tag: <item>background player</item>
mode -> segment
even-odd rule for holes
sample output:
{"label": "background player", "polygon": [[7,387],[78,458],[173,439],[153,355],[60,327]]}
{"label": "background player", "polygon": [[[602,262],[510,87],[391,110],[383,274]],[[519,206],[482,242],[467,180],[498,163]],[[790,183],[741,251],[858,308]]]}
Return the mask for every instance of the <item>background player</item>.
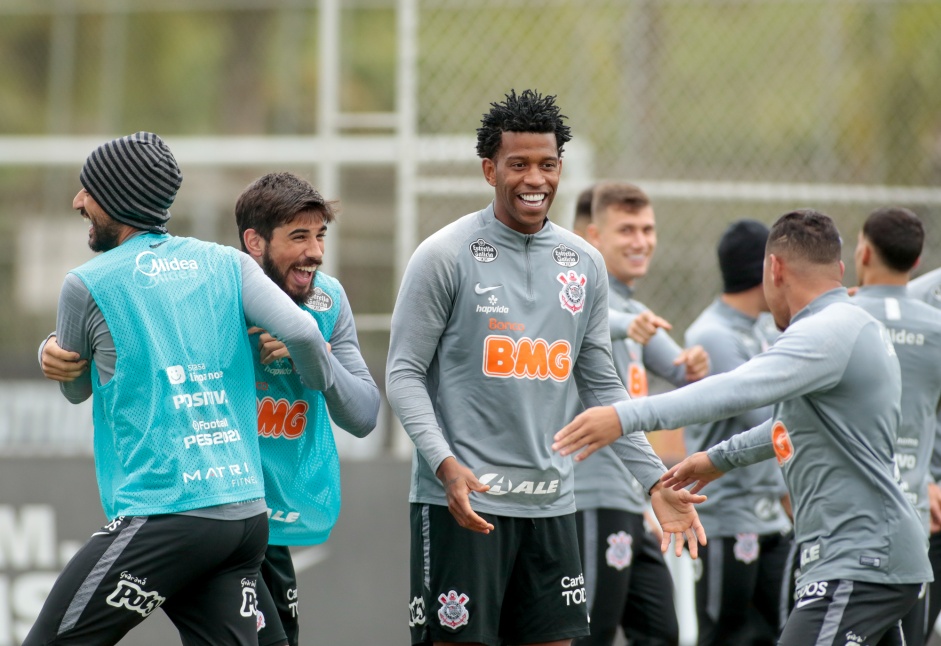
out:
{"label": "background player", "polygon": [[60,387],[73,404],[93,396],[96,468],[103,509],[111,522],[95,533],[59,576],[24,644],[112,644],[161,606],[177,627],[184,644],[256,644],[256,580],[268,535],[251,374],[252,359],[245,322],[266,326],[290,347],[300,376],[312,387],[331,388],[333,376],[325,342],[317,328],[248,256],[226,247],[166,234],[165,224],[182,177],[171,151],[156,134],[142,132],[100,145],[85,161],[73,207],[90,221],[88,246],[102,254],[69,273],[63,286],[57,320],[58,338],[82,373]]}
{"label": "background player", "polygon": [[675,392],[588,410],[558,433],[553,448],[567,454],[586,446],[580,457],[636,428],[675,426],[724,418],[774,402],[773,418],[702,453],[693,454],[668,472],[664,485],[681,487],[695,483],[694,492],[732,468],[775,457],[782,466],[794,506],[795,534],[802,554],[798,598],[778,644],[799,646],[837,638],[848,643],[904,644],[900,620],[916,602],[922,583],[932,578],[919,517],[897,484],[894,448],[900,413],[901,380],[898,362],[884,326],[851,302],[842,284],[841,239],[831,219],[811,209],[786,213],[772,227],[766,250],[763,283],[769,307],[782,334],[771,348],[730,372],[714,375]]}
{"label": "background player", "polygon": [[[263,580],[259,586],[259,646],[288,643],[296,646],[299,640],[298,591],[289,545],[313,545],[325,542],[338,517],[341,502],[339,462],[330,422],[358,437],[364,437],[375,427],[379,404],[379,392],[361,356],[351,309],[339,281],[320,271],[328,222],[335,220],[334,208],[306,181],[290,173],[272,173],[259,178],[244,190],[234,209],[243,248],[300,308],[314,318],[330,348],[335,384],[324,392],[306,389],[294,369],[285,345],[258,327],[249,331],[259,335],[253,344],[259,439],[270,528],[269,543],[261,569]],[[43,349],[43,366],[70,359],[52,340]]]}
{"label": "background player", "polygon": [[[697,508],[711,541],[701,552],[696,589],[699,646],[722,646],[726,644],[773,644],[779,631],[782,583],[790,549],[790,520],[780,501],[788,493],[779,469],[771,460],[733,471],[710,487],[708,499]],[[699,344],[709,353],[712,374],[729,372],[766,349],[772,341],[758,317],[769,310],[762,286],[764,251],[769,231],[765,225],[755,220],[740,220],[729,225],[719,241],[717,251],[724,292],[699,315],[686,332],[686,344]],[[771,407],[766,405],[717,422],[687,425],[684,432],[687,454],[697,453],[756,425],[771,417]]]}
{"label": "background player", "polygon": [[[645,491],[610,447],[605,447],[589,460],[575,464],[576,515],[591,618],[591,635],[577,640],[578,646],[613,644],[619,624],[633,645],[678,644],[679,634],[670,575],[657,544],[661,541],[644,527]],[[601,252],[607,270],[610,328],[615,369],[633,398],[648,395],[647,369],[678,387],[707,375],[710,361],[701,347],[681,349],[662,328],[654,328],[652,336],[640,331],[641,343],[628,335],[640,315],[651,310],[633,298],[635,281],[646,275],[657,243],[654,212],[648,196],[639,188],[626,182],[603,182],[593,190],[592,219],[586,231],[587,240]]]}
{"label": "background player", "polygon": [[[936,310],[923,302],[908,296],[907,285],[912,270],[916,267],[923,247],[925,233],[922,221],[910,210],[898,207],[887,207],[871,212],[860,231],[854,257],[859,288],[854,301],[886,326],[898,357],[902,381],[901,418],[895,450],[895,460],[900,472],[903,491],[921,515],[927,542],[930,517],[928,491],[930,477],[929,468],[935,440],[936,415],[941,401],[941,320]],[[928,630],[926,600],[924,593],[903,622],[908,646],[924,645]]]}
{"label": "background player", "polygon": [[[929,556],[934,574],[934,580],[929,586],[928,614],[925,622],[931,632],[941,611],[941,487],[936,483],[941,482],[941,410],[936,420],[936,433],[930,468],[930,480],[928,486],[928,495],[931,514],[930,522]],[[926,273],[908,283],[908,294],[912,297],[927,303],[937,309],[941,309],[941,267]]]}
{"label": "background player", "polygon": [[[411,493],[412,547],[411,627],[413,643],[519,643],[563,646],[588,633],[584,581],[577,545],[572,463],[549,450],[552,428],[567,419],[570,391],[576,387],[584,405],[611,403],[628,397],[611,364],[607,314],[607,280],[602,258],[589,244],[547,220],[560,177],[563,147],[571,135],[553,98],[528,90],[492,104],[478,131],[478,150],[485,179],[494,189],[494,203],[453,223],[424,240],[410,260],[394,308],[387,374],[388,399],[416,446]],[[665,499],[655,481],[664,467],[641,432],[625,435],[618,449],[639,481],[649,490],[668,543],[672,532],[688,536],[695,555],[699,523],[684,491],[680,500]]]}

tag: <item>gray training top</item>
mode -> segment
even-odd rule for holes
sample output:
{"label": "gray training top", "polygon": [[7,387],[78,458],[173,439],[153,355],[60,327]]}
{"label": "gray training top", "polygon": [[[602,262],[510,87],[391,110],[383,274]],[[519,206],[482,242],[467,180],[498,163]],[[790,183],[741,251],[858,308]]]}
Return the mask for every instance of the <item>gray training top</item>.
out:
{"label": "gray training top", "polygon": [[[696,505],[700,518],[708,536],[727,537],[742,533],[772,534],[788,530],[791,524],[780,502],[787,490],[780,470],[773,461],[763,461],[731,472],[710,485],[706,502]],[[713,375],[733,370],[768,348],[773,340],[765,337],[765,326],[755,319],[717,299],[703,311],[686,332],[686,345],[701,345],[709,354]],[[688,425],[684,432],[687,454],[704,451],[736,434],[761,424],[772,415],[771,405],[745,411],[739,415],[709,423]]]}
{"label": "gray training top", "polygon": [[[576,386],[584,406],[606,405],[629,398],[612,365],[608,325],[606,272],[600,253],[574,234],[547,221],[537,234],[523,235],[496,221],[492,205],[448,225],[424,241],[411,258],[402,281],[393,314],[387,374],[387,398],[416,446],[409,501],[446,505],[445,491],[435,474],[442,461],[451,456],[470,469],[491,490],[470,497],[474,510],[515,517],[549,517],[575,512],[572,459],[551,451],[552,437],[569,419],[569,395]],[[633,474],[649,489],[666,470],[640,430],[617,441]]]}
{"label": "gray training top", "polygon": [[936,416],[941,396],[941,319],[937,311],[923,302],[909,297],[905,286],[874,285],[860,288],[854,301],[886,326],[896,351],[900,365],[902,384],[901,405],[902,417],[898,432],[895,457],[902,479],[902,489],[921,515],[926,533],[929,526],[929,511],[927,488],[930,476],[929,469],[935,437]]}
{"label": "gray training top", "polygon": [[[941,309],[941,267],[925,274],[909,282],[908,287],[909,296],[927,303],[937,309]],[[941,411],[939,411],[936,420],[936,433],[930,468],[930,476],[936,483],[941,481]]]}
{"label": "gray training top", "polygon": [[901,380],[899,365],[885,327],[861,308],[852,304],[843,287],[822,294],[798,313],[772,347],[730,372],[714,375],[677,391],[615,405],[624,430],[680,426],[729,417],[773,402],[773,418],[716,446],[707,455],[723,471],[775,457],[783,468],[795,515],[795,539],[801,551],[801,571],[797,586],[820,580],[843,579],[885,584],[918,583],[933,580],[920,518],[899,487],[893,455],[900,416]]}
{"label": "gray training top", "polygon": [[[633,398],[647,396],[647,369],[676,386],[685,385],[685,365],[673,366],[673,361],[682,350],[664,330],[659,329],[645,346],[629,338],[627,332],[632,318],[650,308],[633,299],[633,290],[608,273],[610,331],[614,364],[618,375]],[[644,511],[646,500],[645,491],[611,447],[603,447],[586,460],[575,463],[575,493],[577,509],[616,509],[638,514]]]}

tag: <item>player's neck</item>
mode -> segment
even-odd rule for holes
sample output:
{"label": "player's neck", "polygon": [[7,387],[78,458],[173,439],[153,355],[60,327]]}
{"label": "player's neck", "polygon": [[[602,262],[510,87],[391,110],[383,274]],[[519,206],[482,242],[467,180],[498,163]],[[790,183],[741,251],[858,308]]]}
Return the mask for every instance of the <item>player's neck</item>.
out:
{"label": "player's neck", "polygon": [[752,318],[757,318],[761,312],[766,311],[767,309],[761,285],[741,292],[731,293],[724,293],[720,296],[720,300],[730,307]]}

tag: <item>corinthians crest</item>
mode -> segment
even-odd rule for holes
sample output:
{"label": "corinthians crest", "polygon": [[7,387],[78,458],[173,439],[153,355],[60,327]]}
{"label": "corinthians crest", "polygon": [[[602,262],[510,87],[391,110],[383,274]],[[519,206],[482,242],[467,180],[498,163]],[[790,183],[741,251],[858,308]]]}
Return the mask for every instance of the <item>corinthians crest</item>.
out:
{"label": "corinthians crest", "polygon": [[557,279],[564,285],[559,295],[562,308],[570,312],[573,316],[582,310],[584,306],[586,297],[586,287],[587,279],[584,274],[577,274],[573,271],[569,271],[558,274]]}
{"label": "corinthians crest", "polygon": [[454,629],[467,624],[469,619],[469,613],[465,605],[470,598],[464,593],[458,594],[455,590],[450,590],[447,595],[443,594],[439,595],[438,600],[442,603],[442,607],[438,611],[438,615],[441,625]]}
{"label": "corinthians crest", "polygon": [[633,537],[624,531],[620,531],[616,534],[612,534],[607,537],[607,541],[609,545],[605,553],[606,561],[608,565],[620,571],[629,566],[632,561],[632,545]]}
{"label": "corinthians crest", "polygon": [[755,561],[759,555],[759,546],[757,533],[742,533],[736,535],[736,541],[733,547],[733,552],[736,560],[749,564]]}

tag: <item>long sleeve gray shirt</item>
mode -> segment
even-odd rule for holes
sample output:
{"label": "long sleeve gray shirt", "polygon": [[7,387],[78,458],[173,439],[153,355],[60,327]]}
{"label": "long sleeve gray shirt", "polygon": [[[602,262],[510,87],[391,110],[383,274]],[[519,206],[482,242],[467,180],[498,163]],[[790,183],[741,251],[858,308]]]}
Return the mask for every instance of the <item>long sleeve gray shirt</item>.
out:
{"label": "long sleeve gray shirt", "polygon": [[[495,219],[492,205],[446,226],[421,243],[408,264],[394,308],[387,371],[387,397],[415,446],[410,502],[447,505],[444,489],[434,474],[448,456],[470,469],[491,490],[470,495],[474,510],[519,517],[548,517],[575,511],[572,459],[551,451],[552,437],[568,420],[570,391],[575,387],[584,406],[613,404],[628,397],[612,365],[607,312],[607,278],[601,254],[577,236],[547,221],[538,233],[524,236]],[[628,434],[618,442],[633,474],[649,489],[665,469],[641,431]]]}
{"label": "long sleeve gray shirt", "polygon": [[903,491],[921,515],[926,533],[929,526],[929,511],[927,488],[930,477],[929,469],[935,440],[936,417],[941,399],[941,318],[938,311],[921,301],[908,297],[906,286],[873,285],[860,288],[854,301],[886,326],[896,351],[901,369],[902,388],[901,401],[901,421],[898,432],[895,457],[901,475]]}
{"label": "long sleeve gray shirt", "polygon": [[717,374],[673,392],[615,405],[625,432],[643,428],[676,427],[734,416],[759,407],[774,404],[771,419],[712,448],[707,455],[723,471],[775,457],[781,465],[791,495],[795,517],[795,538],[801,551],[801,571],[797,586],[818,580],[843,579],[881,583],[917,583],[932,579],[925,537],[918,514],[903,493],[896,475],[894,448],[900,416],[901,379],[898,361],[885,327],[852,302],[841,287],[822,294],[794,316],[789,326],[768,350],[728,373]]}
{"label": "long sleeve gray shirt", "polygon": [[[677,386],[686,384],[685,365],[674,365],[673,361],[683,350],[662,328],[644,345],[629,338],[627,332],[633,317],[649,309],[642,303],[633,299],[633,289],[608,274],[609,299],[609,322],[613,360],[618,375],[633,398],[647,396],[648,387],[647,370]],[[576,505],[578,509],[616,509],[639,514],[643,512],[646,501],[645,489],[634,477],[612,447],[604,447],[585,460],[575,463],[575,487]]]}
{"label": "long sleeve gray shirt", "polygon": [[[787,491],[779,468],[771,461],[763,461],[731,472],[711,485],[707,501],[696,506],[708,536],[734,536],[740,533],[770,534],[790,529],[790,522],[779,500]],[[701,345],[709,355],[713,374],[730,372],[771,346],[768,339],[763,337],[762,328],[757,318],[750,317],[716,298],[691,325],[685,335],[686,345]],[[685,427],[684,435],[687,454],[706,450],[738,433],[755,427],[771,416],[772,406],[763,406],[729,418],[702,424],[691,424]]]}
{"label": "long sleeve gray shirt", "polygon": [[[941,310],[941,267],[923,275],[909,282],[908,287],[909,296],[926,303],[937,309]],[[936,417],[935,432],[935,439],[930,468],[930,475],[935,482],[941,482],[941,410]]]}

